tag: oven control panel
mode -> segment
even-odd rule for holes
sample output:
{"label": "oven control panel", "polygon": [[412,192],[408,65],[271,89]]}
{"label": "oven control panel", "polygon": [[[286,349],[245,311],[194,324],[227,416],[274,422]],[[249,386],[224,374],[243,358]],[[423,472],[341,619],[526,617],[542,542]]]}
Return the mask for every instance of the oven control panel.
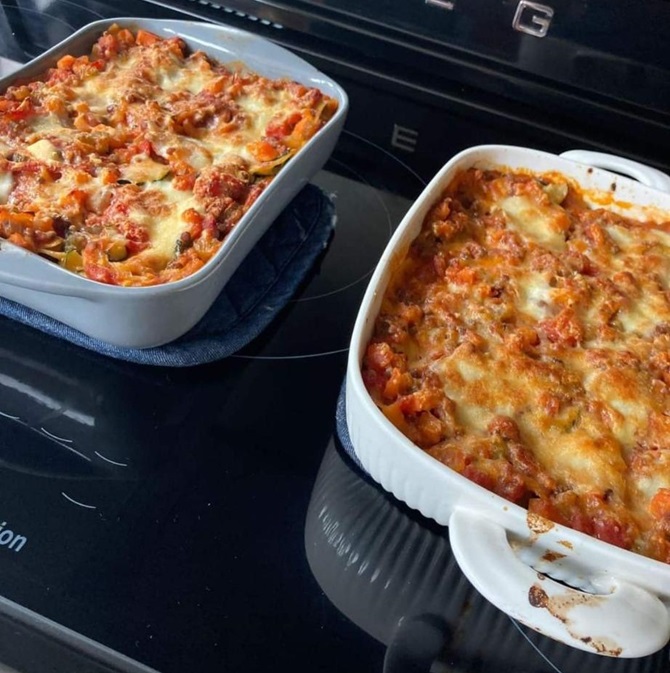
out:
{"label": "oven control panel", "polygon": [[[371,33],[396,44],[440,57],[462,59],[486,66],[509,68],[516,74],[544,79],[551,85],[562,85],[595,96],[604,96],[667,116],[670,97],[670,62],[667,58],[666,37],[670,28],[670,3],[666,0],[619,0],[615,3],[605,0],[544,0],[415,0],[399,3],[392,0],[378,0],[362,3],[357,0],[280,0],[271,4],[257,0],[231,0],[225,5],[246,13],[251,18],[270,19],[274,24],[310,32],[342,41],[340,29],[347,27],[361,35],[348,47],[359,47]],[[206,0],[171,0],[166,4],[181,8],[215,6]]]}
{"label": "oven control panel", "polygon": [[[541,38],[546,36],[549,30],[554,14],[554,10],[551,5],[534,2],[530,0],[519,0],[510,26],[516,31]],[[455,0],[425,0],[425,4],[440,9],[450,12],[457,11],[457,5]]]}

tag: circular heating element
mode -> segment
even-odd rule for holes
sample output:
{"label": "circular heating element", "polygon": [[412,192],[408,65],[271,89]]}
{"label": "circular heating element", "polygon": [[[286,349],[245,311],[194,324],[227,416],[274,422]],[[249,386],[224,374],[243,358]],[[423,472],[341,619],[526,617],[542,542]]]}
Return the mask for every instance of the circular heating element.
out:
{"label": "circular heating element", "polygon": [[[237,357],[276,359],[323,356],[347,351],[356,308],[359,304],[372,273],[394,230],[411,204],[410,199],[399,195],[384,181],[380,182],[378,175],[392,176],[393,183],[404,182],[406,194],[419,194],[426,182],[399,159],[382,148],[360,137],[344,131],[338,147],[346,150],[333,156],[327,166],[312,181],[334,200],[336,215],[335,231],[326,251],[310,274],[304,286],[279,317],[260,338],[239,353]],[[365,156],[366,161],[358,161],[356,169],[350,168],[346,156]],[[305,329],[318,324],[319,329]]]}

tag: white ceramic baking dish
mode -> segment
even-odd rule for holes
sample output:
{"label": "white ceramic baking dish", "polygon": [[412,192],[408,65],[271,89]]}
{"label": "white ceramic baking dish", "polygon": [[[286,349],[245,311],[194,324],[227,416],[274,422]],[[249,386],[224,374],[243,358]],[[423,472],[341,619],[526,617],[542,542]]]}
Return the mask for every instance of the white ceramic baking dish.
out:
{"label": "white ceramic baking dish", "polygon": [[240,61],[259,74],[273,78],[284,77],[315,87],[338,101],[338,111],[328,122],[285,166],[239,222],[207,265],[191,276],[175,282],[151,287],[121,287],[106,285],[76,275],[36,255],[5,241],[0,241],[0,295],[42,312],[92,337],[117,346],[139,348],[158,346],[176,339],[195,325],[206,312],[238,266],[283,209],[323,165],[330,155],[342,129],[348,109],[348,96],[337,83],[291,52],[253,34],[226,26],[187,21],[131,18],[116,18],[93,22],[7,77],[0,79],[0,92],[16,81],[39,74],[66,54],[80,55],[89,53],[91,47],[104,30],[114,23],[132,29],[143,28],[163,37],[180,36],[191,49],[199,49],[223,63]]}
{"label": "white ceramic baking dish", "polygon": [[[670,178],[657,170],[617,157],[592,152],[576,151],[559,156],[523,148],[494,145],[474,147],[457,155],[443,167],[412,206],[390,241],[370,281],[353,330],[346,377],[347,423],[354,449],[364,468],[387,490],[416,510],[449,528],[449,537],[456,560],[473,585],[490,601],[512,617],[543,634],[580,649],[609,656],[638,657],[660,650],[670,639],[670,566],[619,548],[563,526],[548,523],[457,474],[410,442],[378,409],[367,392],[361,376],[361,364],[394,262],[409,246],[418,233],[427,212],[457,171],[474,166],[524,168],[536,171],[558,171],[576,179],[585,189],[601,192],[616,190],[616,200],[670,213]],[[618,172],[614,173],[594,166],[605,166]],[[633,175],[640,183],[620,174]]]}

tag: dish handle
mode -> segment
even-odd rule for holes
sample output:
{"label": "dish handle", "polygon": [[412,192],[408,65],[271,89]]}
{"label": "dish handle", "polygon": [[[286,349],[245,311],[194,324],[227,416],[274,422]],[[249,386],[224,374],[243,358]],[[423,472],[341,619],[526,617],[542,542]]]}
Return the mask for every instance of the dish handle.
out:
{"label": "dish handle", "polygon": [[670,176],[657,169],[635,161],[615,155],[587,150],[570,150],[559,155],[563,158],[596,167],[614,171],[637,180],[643,184],[662,191],[670,192]]}
{"label": "dish handle", "polygon": [[510,546],[505,528],[472,511],[457,508],[449,519],[449,536],[454,555],[465,576],[485,598],[514,619],[543,634],[576,648],[604,655],[628,658],[645,656],[661,649],[670,640],[670,612],[658,597],[638,587],[609,576],[591,577],[591,584],[599,593],[589,593],[569,587],[536,571],[521,561]]}

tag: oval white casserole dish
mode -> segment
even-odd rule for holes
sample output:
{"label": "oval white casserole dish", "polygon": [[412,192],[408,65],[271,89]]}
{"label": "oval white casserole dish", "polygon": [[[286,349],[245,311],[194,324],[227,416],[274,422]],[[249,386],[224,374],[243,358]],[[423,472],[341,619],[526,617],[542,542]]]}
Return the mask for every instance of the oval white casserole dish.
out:
{"label": "oval white casserole dish", "polygon": [[39,256],[5,241],[0,240],[0,295],[42,312],[92,337],[119,347],[144,348],[162,345],[183,335],[202,318],[233,273],[274,220],[328,159],[343,127],[348,109],[348,96],[337,83],[291,52],[251,33],[225,26],[188,21],[133,18],[115,18],[93,22],[10,75],[0,79],[0,92],[17,81],[36,76],[55,64],[63,55],[86,55],[100,35],[113,24],[134,30],[141,28],[165,38],[180,36],[191,50],[201,50],[223,64],[240,61],[253,71],[270,78],[287,78],[318,89],[338,101],[338,111],[288,162],[233,229],[211,260],[201,269],[189,277],[170,283],[148,287],[122,287],[103,284],[74,274]]}
{"label": "oval white casserole dish", "polygon": [[[426,214],[458,171],[473,167],[510,167],[540,172],[557,171],[576,180],[584,189],[607,193],[616,189],[617,200],[670,213],[670,178],[654,169],[610,155],[577,151],[560,156],[524,148],[494,145],[473,147],[457,155],[443,167],[412,206],[394,234],[376,268],[361,305],[353,331],[346,378],[347,425],[355,453],[372,478],[406,504],[443,525],[448,525],[452,550],[464,574],[486,598],[510,616],[541,633],[579,649],[609,656],[640,657],[661,649],[670,639],[670,565],[613,546],[572,529],[530,515],[526,510],[481,487],[436,460],[406,438],[378,409],[364,386],[360,366],[396,259],[403,255],[420,230]],[[605,166],[618,172],[614,173],[593,166]],[[633,175],[645,184],[620,175]]]}

